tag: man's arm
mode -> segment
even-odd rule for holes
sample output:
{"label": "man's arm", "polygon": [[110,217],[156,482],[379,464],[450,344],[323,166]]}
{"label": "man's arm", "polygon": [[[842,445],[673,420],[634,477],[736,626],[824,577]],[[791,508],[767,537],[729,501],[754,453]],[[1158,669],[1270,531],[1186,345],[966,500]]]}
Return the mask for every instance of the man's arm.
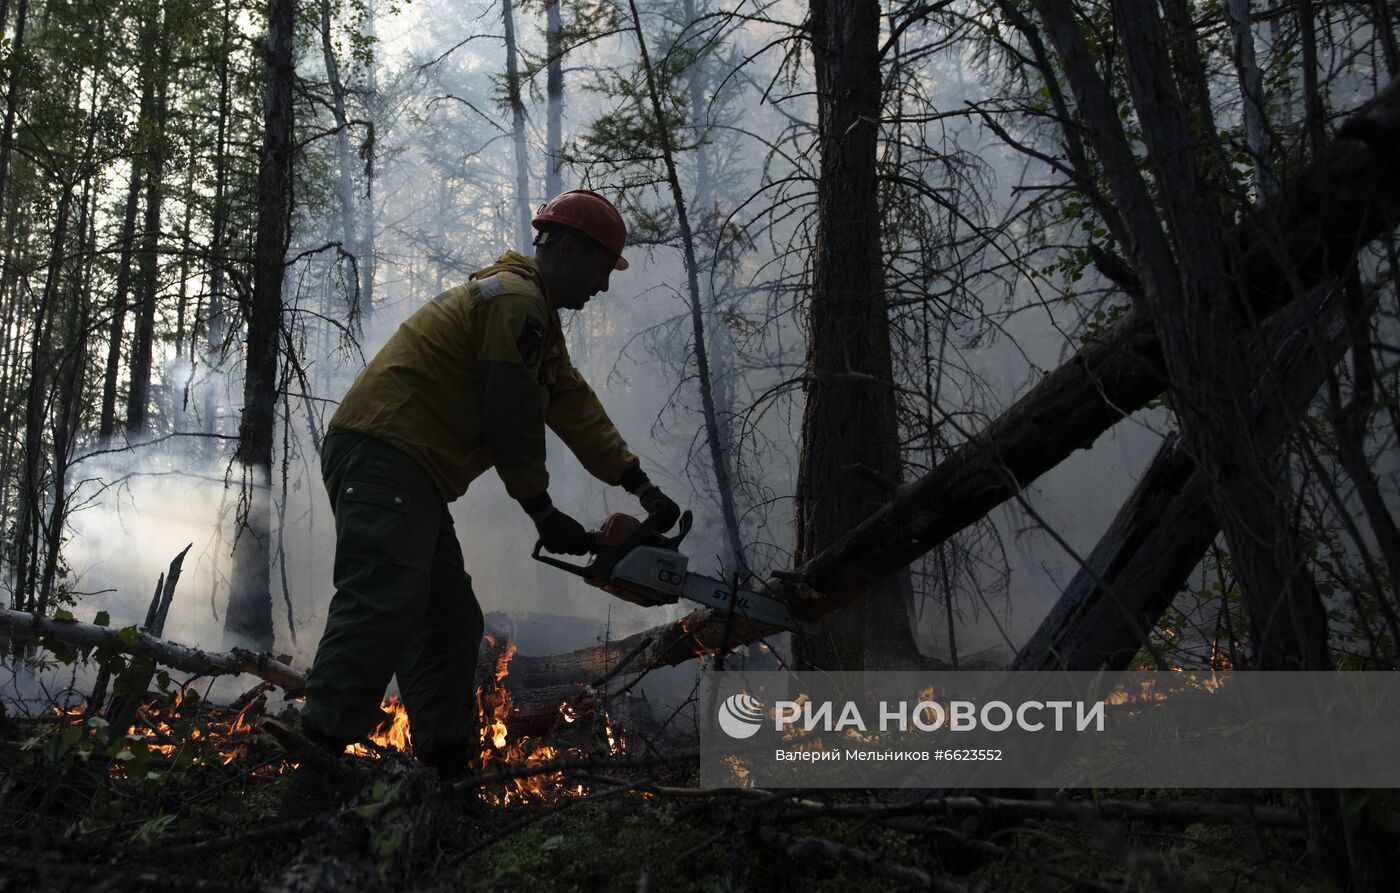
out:
{"label": "man's arm", "polygon": [[561,359],[555,382],[555,387],[545,418],[548,424],[592,475],[609,485],[619,485],[630,467],[640,468],[640,461],[630,450],[594,392],[565,356]]}
{"label": "man's arm", "polygon": [[482,301],[473,308],[473,332],[478,358],[474,397],[479,412],[482,438],[491,455],[498,474],[510,496],[524,502],[547,492],[549,480],[546,462],[544,406],[538,378],[540,351],[546,326],[544,305],[528,296],[506,293]]}
{"label": "man's arm", "polygon": [[474,309],[473,329],[478,355],[475,399],[479,408],[482,437],[508,494],[517,500],[533,521],[544,547],[556,553],[585,554],[593,539],[575,519],[554,507],[547,491],[549,479],[546,463],[544,400],[538,380],[547,311],[542,303],[525,295],[503,293],[479,302]]}
{"label": "man's arm", "polygon": [[680,513],[679,507],[653,484],[641,468],[640,461],[629,449],[593,391],[565,355],[561,359],[553,394],[546,416],[547,423],[571,450],[590,473],[607,484],[620,486],[637,496],[647,513],[658,517],[658,529],[663,532],[674,524]]}

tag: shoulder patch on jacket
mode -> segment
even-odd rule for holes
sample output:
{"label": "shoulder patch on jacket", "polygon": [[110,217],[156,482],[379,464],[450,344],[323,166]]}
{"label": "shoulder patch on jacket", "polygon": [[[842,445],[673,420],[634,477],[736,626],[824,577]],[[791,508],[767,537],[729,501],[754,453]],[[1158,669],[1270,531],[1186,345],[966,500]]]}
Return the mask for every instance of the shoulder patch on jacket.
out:
{"label": "shoulder patch on jacket", "polygon": [[475,281],[481,292],[483,300],[488,300],[505,293],[506,289],[505,285],[497,275],[493,275]]}
{"label": "shoulder patch on jacket", "polygon": [[540,359],[544,335],[543,331],[535,320],[527,318],[520,336],[517,340],[517,346],[522,362],[531,369],[535,368]]}

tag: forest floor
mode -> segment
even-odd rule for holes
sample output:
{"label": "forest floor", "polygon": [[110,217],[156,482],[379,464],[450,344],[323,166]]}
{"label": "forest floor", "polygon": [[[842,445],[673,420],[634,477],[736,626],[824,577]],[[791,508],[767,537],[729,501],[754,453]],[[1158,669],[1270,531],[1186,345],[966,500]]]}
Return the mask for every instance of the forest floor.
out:
{"label": "forest floor", "polygon": [[[25,719],[0,718],[0,891],[155,890],[201,891],[402,890],[734,891],[1025,890],[1185,891],[1324,890],[1309,867],[1305,835],[1278,817],[1290,813],[1291,793],[1239,791],[1062,791],[1065,815],[1030,818],[1005,799],[915,800],[895,791],[699,791],[694,760],[661,761],[620,754],[551,761],[561,772],[544,773],[540,766],[489,767],[464,790],[443,789],[434,775],[398,752],[345,758],[362,792],[340,813],[301,822],[277,822],[276,809],[292,775],[289,757],[271,737],[239,715],[189,699],[148,720],[148,734],[103,745],[101,720],[85,719],[79,710]],[[1095,811],[1107,802],[1137,804],[1131,821]],[[1251,805],[1272,820],[1224,819],[1219,814]]]}

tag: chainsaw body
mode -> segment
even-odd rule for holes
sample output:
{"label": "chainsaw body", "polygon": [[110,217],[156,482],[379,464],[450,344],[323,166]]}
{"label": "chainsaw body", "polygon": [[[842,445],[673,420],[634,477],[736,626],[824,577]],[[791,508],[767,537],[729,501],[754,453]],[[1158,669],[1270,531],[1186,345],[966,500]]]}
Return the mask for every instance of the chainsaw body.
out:
{"label": "chainsaw body", "polygon": [[680,544],[691,528],[693,515],[688,511],[682,514],[677,535],[670,538],[656,532],[650,518],[644,521],[620,514],[612,515],[595,535],[595,556],[588,565],[577,565],[542,553],[542,544],[536,543],[532,558],[573,574],[623,600],[646,607],[674,604],[682,598],[725,612],[732,610],[737,617],[799,633],[812,633],[817,624],[798,620],[785,603],[774,597],[732,587],[723,581],[688,572],[688,558],[679,551]]}

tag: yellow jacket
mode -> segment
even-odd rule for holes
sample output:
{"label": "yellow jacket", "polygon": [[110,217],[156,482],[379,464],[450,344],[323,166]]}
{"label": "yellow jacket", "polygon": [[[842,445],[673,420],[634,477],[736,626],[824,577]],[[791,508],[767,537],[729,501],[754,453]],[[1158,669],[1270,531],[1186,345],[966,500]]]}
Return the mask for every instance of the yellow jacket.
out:
{"label": "yellow jacket", "polygon": [[429,473],[446,501],[462,496],[470,482],[494,464],[509,494],[518,500],[537,496],[548,489],[544,426],[549,425],[592,475],[609,484],[617,485],[629,467],[638,463],[593,392],[570,362],[557,315],[547,306],[543,281],[533,260],[509,251],[494,264],[473,274],[468,282],[438,296],[407,319],[355,380],[329,424],[334,427],[361,432],[389,443],[411,456]]}

